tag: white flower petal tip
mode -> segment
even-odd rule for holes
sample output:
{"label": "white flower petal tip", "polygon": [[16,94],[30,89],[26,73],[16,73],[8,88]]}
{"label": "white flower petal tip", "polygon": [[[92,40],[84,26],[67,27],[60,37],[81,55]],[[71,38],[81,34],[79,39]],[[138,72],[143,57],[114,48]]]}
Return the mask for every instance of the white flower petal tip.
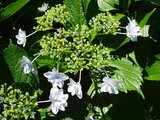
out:
{"label": "white flower petal tip", "polygon": [[68,89],[67,89],[70,94],[71,92],[72,97],[74,95],[78,95],[76,96],[80,99],[82,99],[82,88],[80,83],[78,82],[73,81],[72,77],[71,79],[70,77],[70,83],[68,83]]}
{"label": "white flower petal tip", "polygon": [[23,56],[21,62],[20,60],[21,64],[21,66],[25,69],[23,70],[25,74],[29,74],[30,72],[35,73],[35,71],[33,67],[32,63],[27,57]]}
{"label": "white flower petal tip", "polygon": [[101,92],[108,92],[110,94],[118,94],[119,93],[118,88],[121,84],[122,82],[123,81],[113,79],[106,77],[104,77],[103,80],[104,82],[101,84],[97,86],[101,88]]}
{"label": "white flower petal tip", "polygon": [[50,7],[49,4],[45,3],[43,3],[42,6],[37,8],[39,12],[44,12]]}
{"label": "white flower petal tip", "polygon": [[45,73],[44,72],[44,76],[48,79],[48,81],[54,85],[54,86],[58,86],[58,87],[62,88],[64,84],[64,81],[69,79],[69,78],[66,74],[58,72],[54,67],[52,70],[53,71],[49,71]]}
{"label": "white flower petal tip", "polygon": [[56,114],[60,111],[58,110],[65,111],[65,107],[67,107],[68,106],[67,101],[67,100],[69,96],[68,94],[63,94],[63,89],[59,89],[56,87],[52,87],[50,91],[50,94],[49,98],[51,101],[51,109],[54,114]]}
{"label": "white flower petal tip", "polygon": [[137,37],[140,36],[141,36],[141,28],[140,28],[135,20],[136,19],[132,19],[132,20],[129,18],[128,17],[129,22],[127,26],[126,27],[127,32],[126,35],[131,38],[131,40],[136,42],[137,41]]}
{"label": "white flower petal tip", "polygon": [[24,48],[26,44],[26,32],[22,30],[20,29],[22,28],[20,28],[17,35],[15,36],[17,39],[17,44],[22,45]]}
{"label": "white flower petal tip", "polygon": [[88,117],[90,118],[85,118],[85,120],[94,120],[92,116]]}

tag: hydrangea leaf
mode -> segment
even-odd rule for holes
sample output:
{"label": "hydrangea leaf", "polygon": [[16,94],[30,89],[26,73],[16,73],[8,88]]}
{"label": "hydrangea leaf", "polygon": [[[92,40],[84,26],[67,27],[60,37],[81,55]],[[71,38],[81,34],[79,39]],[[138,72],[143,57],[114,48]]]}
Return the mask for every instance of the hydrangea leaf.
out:
{"label": "hydrangea leaf", "polygon": [[98,0],[98,5],[100,10],[103,11],[117,10],[117,8],[115,6],[116,3],[118,5],[119,4],[119,0]]}
{"label": "hydrangea leaf", "polygon": [[145,14],[144,18],[140,21],[139,25],[140,27],[144,27],[149,19],[156,9],[157,8],[154,9],[150,12]]}
{"label": "hydrangea leaf", "polygon": [[160,81],[160,55],[157,55],[156,57],[157,59],[151,66],[147,66],[145,70],[146,70],[147,74],[148,74],[147,77],[144,78],[148,80],[153,80]]}
{"label": "hydrangea leaf", "polygon": [[107,60],[108,65],[117,69],[116,71],[115,69],[115,75],[113,77],[114,79],[121,80],[122,82],[122,84],[120,88],[119,89],[119,90],[127,93],[127,91],[131,91],[132,90],[137,91],[144,99],[144,96],[140,88],[141,85],[143,81],[141,72],[142,72],[139,67],[132,64],[133,63],[128,60],[129,59],[123,58],[125,59],[117,60]]}
{"label": "hydrangea leaf", "polygon": [[1,22],[8,18],[15,13],[27,3],[31,0],[19,0],[15,2],[10,4],[6,7],[1,9],[0,12],[0,22]]}
{"label": "hydrangea leaf", "polygon": [[84,7],[84,11],[86,15],[88,7],[88,6],[91,0],[82,0],[83,5]]}
{"label": "hydrangea leaf", "polygon": [[51,111],[51,109],[49,105],[48,107],[41,109],[39,109],[39,112],[42,120],[48,117],[54,117],[55,116]]}
{"label": "hydrangea leaf", "polygon": [[52,68],[53,68],[53,65],[56,64],[55,62],[48,57],[40,57],[40,58],[36,60],[37,64],[38,64],[38,68],[40,68],[44,66],[48,66]]}
{"label": "hydrangea leaf", "polygon": [[22,49],[21,48],[16,46],[12,44],[11,43],[8,47],[8,48],[5,49],[3,53],[5,61],[6,62],[11,73],[14,80],[14,82],[22,83],[26,83],[30,84],[31,87],[35,89],[38,88],[39,80],[38,75],[36,74],[31,74],[33,73],[28,74],[24,74],[23,69],[21,66],[20,61],[22,58],[22,56],[26,56],[27,58],[26,52]]}
{"label": "hydrangea leaf", "polygon": [[160,7],[160,1],[158,0],[152,0],[151,3],[157,5],[159,5]]}
{"label": "hydrangea leaf", "polygon": [[72,24],[75,25],[80,24],[78,25],[86,24],[86,21],[83,9],[82,0],[65,0],[65,2],[64,2],[67,8],[66,8],[69,13],[70,13],[71,21]]}

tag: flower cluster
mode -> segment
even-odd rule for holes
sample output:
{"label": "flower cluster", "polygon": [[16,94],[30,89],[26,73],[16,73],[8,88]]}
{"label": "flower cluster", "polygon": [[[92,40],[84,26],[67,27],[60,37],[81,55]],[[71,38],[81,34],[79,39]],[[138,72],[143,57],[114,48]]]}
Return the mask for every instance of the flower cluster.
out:
{"label": "flower cluster", "polygon": [[105,33],[103,34],[108,34],[110,33],[115,35],[118,30],[119,30],[118,27],[120,24],[120,22],[113,18],[113,16],[108,12],[106,13],[101,13],[96,16],[97,17],[92,17],[92,18],[89,22],[89,24],[93,30],[94,29],[96,32]]}
{"label": "flower cluster", "polygon": [[[44,74],[44,75],[48,80],[51,84],[52,82],[52,87],[50,91],[49,101],[48,99],[47,101],[51,102],[51,109],[54,114],[56,114],[60,111],[59,110],[63,111],[66,109],[64,108],[68,106],[67,100],[69,96],[68,94],[64,94],[63,91],[64,81],[68,80],[69,78],[66,74],[58,72],[54,67],[52,70],[53,71],[49,71],[45,73]],[[81,76],[81,71],[80,73],[80,79],[78,83],[77,81],[77,83],[70,78],[70,83],[68,85],[68,92],[71,93],[72,97],[74,95],[77,95],[80,100],[82,97],[82,89],[80,84]],[[39,101],[41,102],[37,102],[39,103],[43,103],[46,101]]]}
{"label": "flower cluster", "polygon": [[33,28],[37,30],[40,31],[44,31],[53,29],[53,25],[54,23],[52,22],[57,22],[63,24],[63,25],[66,24],[67,21],[69,21],[69,13],[65,11],[64,11],[66,7],[65,5],[59,4],[54,7],[50,7],[52,8],[50,9],[44,13],[46,14],[40,17],[37,17],[36,19],[38,24],[39,25]]}
{"label": "flower cluster", "polygon": [[58,60],[63,57],[64,59],[64,61],[68,68],[68,72],[72,72],[76,73],[78,71],[85,69],[89,69],[93,64],[95,65],[100,64],[102,59],[103,59],[103,56],[108,56],[110,52],[110,50],[106,47],[101,44],[98,45],[96,44],[93,45],[92,42],[89,41],[91,31],[89,29],[86,25],[82,25],[81,28],[78,25],[73,29],[74,28],[67,30],[61,28],[56,31],[58,32],[54,32],[54,35],[52,36],[43,36],[41,41],[40,43],[45,52],[44,53],[43,55],[50,56],[52,59],[60,61]]}
{"label": "flower cluster", "polygon": [[27,91],[24,95],[19,89],[13,89],[12,86],[9,86],[8,88],[7,84],[2,84],[0,90],[0,104],[3,104],[3,111],[0,116],[0,118],[1,120],[6,119],[4,120],[11,119],[20,119],[24,118],[26,119],[33,118],[34,120],[35,116],[35,112],[37,107],[36,100],[37,102],[37,95],[36,93],[32,96],[27,93]]}

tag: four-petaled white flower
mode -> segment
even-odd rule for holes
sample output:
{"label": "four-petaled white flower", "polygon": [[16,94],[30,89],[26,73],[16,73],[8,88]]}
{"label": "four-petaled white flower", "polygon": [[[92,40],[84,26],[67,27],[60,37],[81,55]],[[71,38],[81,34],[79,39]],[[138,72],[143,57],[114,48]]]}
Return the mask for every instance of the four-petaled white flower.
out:
{"label": "four-petaled white flower", "polygon": [[75,80],[74,82],[72,78],[70,78],[70,83],[68,83],[68,92],[70,92],[72,96],[76,94],[79,99],[83,98],[82,97],[82,90],[81,85],[78,81],[76,84]]}
{"label": "four-petaled white flower", "polygon": [[63,89],[59,89],[56,87],[52,87],[50,91],[50,95],[49,98],[51,102],[51,109],[54,114],[57,114],[59,110],[64,111],[65,111],[65,107],[67,107],[68,103],[67,105],[68,94],[63,94]]}
{"label": "four-petaled white flower", "polygon": [[29,74],[30,72],[35,73],[32,62],[27,58],[28,57],[23,56],[21,61],[19,62],[21,62],[21,66],[24,67],[24,70],[23,70],[25,74]]}
{"label": "four-petaled white flower", "polygon": [[137,37],[140,36],[141,36],[141,29],[136,22],[135,19],[131,20],[132,19],[128,18],[129,22],[127,26],[126,27],[126,31],[127,29],[126,35],[131,38],[132,41],[137,41]]}
{"label": "four-petaled white flower", "polygon": [[27,35],[26,37],[26,32],[22,30],[21,31],[21,27],[18,32],[18,35],[14,36],[17,38],[17,44],[22,45],[23,45],[24,48],[26,44],[26,39]]}
{"label": "four-petaled white flower", "polygon": [[101,92],[108,92],[110,94],[118,94],[119,92],[117,88],[121,85],[122,82],[119,80],[112,79],[107,77],[104,77],[103,80],[104,82],[101,84],[97,86],[101,87]]}
{"label": "four-petaled white flower", "polygon": [[49,71],[45,73],[44,74],[44,75],[48,80],[50,82],[55,86],[57,86],[61,88],[63,87],[64,83],[64,81],[69,79],[69,77],[63,73],[58,72],[54,67],[52,70],[53,71]]}
{"label": "four-petaled white flower", "polygon": [[37,8],[40,12],[44,12],[50,7],[47,3],[43,3],[42,6]]}

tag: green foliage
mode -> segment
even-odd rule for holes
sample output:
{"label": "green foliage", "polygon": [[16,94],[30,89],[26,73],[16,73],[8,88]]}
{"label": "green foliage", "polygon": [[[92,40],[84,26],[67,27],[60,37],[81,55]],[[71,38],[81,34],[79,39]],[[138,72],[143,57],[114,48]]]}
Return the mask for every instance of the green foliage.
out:
{"label": "green foliage", "polygon": [[37,74],[33,74],[31,73],[28,75],[24,74],[23,69],[23,67],[21,67],[20,61],[22,58],[22,56],[26,56],[26,52],[22,49],[21,48],[16,46],[12,44],[11,44],[7,47],[9,48],[6,48],[4,52],[3,51],[5,62],[6,62],[11,73],[14,81],[16,83],[26,83],[30,85],[30,86],[33,90],[38,88],[39,84],[39,79]]}
{"label": "green foliage", "polygon": [[41,109],[39,109],[40,116],[42,120],[48,117],[52,117],[56,116],[52,114],[50,110],[50,105],[49,107]]}
{"label": "green foliage", "polygon": [[82,0],[83,5],[85,14],[87,13],[87,11],[89,4],[91,0]]}
{"label": "green foliage", "polygon": [[70,20],[72,25],[74,26],[78,24],[79,25],[87,24],[86,23],[85,17],[82,4],[82,0],[75,0],[77,1],[73,0],[65,0],[64,3],[66,5],[66,9],[70,14]]}
{"label": "green foliage", "polygon": [[150,12],[145,14],[145,15],[141,21],[140,21],[139,25],[140,27],[144,27],[149,19],[156,9],[157,8],[154,9]]}
{"label": "green foliage", "polygon": [[[158,0],[64,0],[60,1],[40,0],[36,2],[27,0],[13,0],[17,2],[11,3],[13,1],[4,1],[0,2],[0,7],[3,7],[0,11],[0,22],[4,21],[0,30],[0,50],[0,54],[4,60],[0,58],[0,64],[7,63],[0,67],[0,80],[12,84],[13,88],[3,85],[0,90],[0,119],[13,119],[54,119],[67,120],[78,119],[82,120],[87,119],[91,116],[97,120],[117,120],[115,119],[130,120],[159,120],[159,90],[160,70],[160,59],[159,50],[160,46],[159,41],[159,20],[160,4]],[[43,89],[43,93],[38,99],[43,100],[48,99],[49,92],[52,85],[48,83],[43,74],[53,67],[60,71],[65,73],[77,82],[78,78],[77,72],[81,71],[82,74],[80,83],[81,83],[83,94],[83,98],[80,100],[75,97],[69,97],[68,101],[67,99],[68,105],[63,112],[59,112],[57,116],[53,114],[50,107],[47,103],[39,105],[40,109],[36,113],[36,118],[34,118],[37,108],[37,93],[33,94],[37,89]],[[98,86],[106,76],[123,82],[118,89],[121,92],[117,95],[106,93],[102,93]],[[128,17],[135,19],[141,28],[142,35],[138,37],[138,41],[134,42],[130,41],[130,38],[125,35],[126,30],[125,28],[128,24],[127,16]],[[27,38],[27,46],[23,49],[16,46],[15,32],[19,27],[27,31],[27,33],[34,30],[28,30],[33,27],[38,33],[33,37]],[[22,56],[32,55],[33,54],[41,55],[34,63],[33,65],[36,70],[37,74],[24,74],[21,64]],[[49,4],[49,9],[44,13],[37,12],[37,8],[44,2]],[[3,77],[3,74],[9,74],[11,77]],[[67,85],[64,85],[64,94],[67,90]],[[12,40],[13,44],[8,45],[8,40]],[[35,21],[33,18],[34,16],[38,25],[35,25]],[[6,93],[2,90],[4,86],[5,86]],[[122,31],[124,35],[117,35]],[[154,43],[150,38],[156,39]],[[20,109],[25,110],[22,113]],[[5,20],[10,17],[10,20]],[[29,47],[28,42],[31,43]],[[141,95],[135,94],[137,92]],[[156,57],[153,55],[158,54]],[[102,13],[101,11],[106,11]],[[34,42],[37,44],[32,44]]]}
{"label": "green foliage", "polygon": [[160,1],[158,0],[151,0],[151,3],[154,4],[159,5],[160,7]]}
{"label": "green foliage", "polygon": [[35,117],[35,112],[37,108],[37,102],[36,104],[37,98],[37,94],[35,93],[32,97],[27,91],[24,95],[19,89],[13,89],[12,86],[9,86],[8,88],[7,84],[2,84],[0,90],[0,104],[3,104],[3,110],[1,114],[0,115],[0,119],[8,119],[13,120],[11,119],[16,119],[18,120],[23,118],[27,119],[31,118],[34,119]]}
{"label": "green foliage", "polygon": [[98,0],[98,5],[100,10],[103,11],[117,10],[117,7],[116,9],[115,5],[119,5],[119,0]]}
{"label": "green foliage", "polygon": [[158,55],[156,56],[157,60],[150,66],[147,66],[145,70],[146,70],[147,74],[147,77],[146,75],[145,79],[150,80],[154,80],[159,81],[160,79],[160,68],[159,70],[160,66],[160,58],[159,60],[160,55]]}
{"label": "green foliage", "polygon": [[31,0],[19,0],[15,2],[10,4],[6,7],[1,9],[0,12],[0,22],[1,22],[8,18],[18,11],[20,9],[27,3]]}
{"label": "green foliage", "polygon": [[140,82],[143,82],[141,70],[131,62],[125,58],[120,60],[116,60],[110,61],[112,60],[107,60],[108,65],[113,67],[117,69],[116,71],[115,69],[115,75],[113,77],[114,79],[121,80],[122,82],[122,86],[121,84],[120,90],[127,93],[127,90],[132,91],[130,90],[134,90],[137,91],[144,99],[144,96],[140,88],[140,86],[143,84]]}

